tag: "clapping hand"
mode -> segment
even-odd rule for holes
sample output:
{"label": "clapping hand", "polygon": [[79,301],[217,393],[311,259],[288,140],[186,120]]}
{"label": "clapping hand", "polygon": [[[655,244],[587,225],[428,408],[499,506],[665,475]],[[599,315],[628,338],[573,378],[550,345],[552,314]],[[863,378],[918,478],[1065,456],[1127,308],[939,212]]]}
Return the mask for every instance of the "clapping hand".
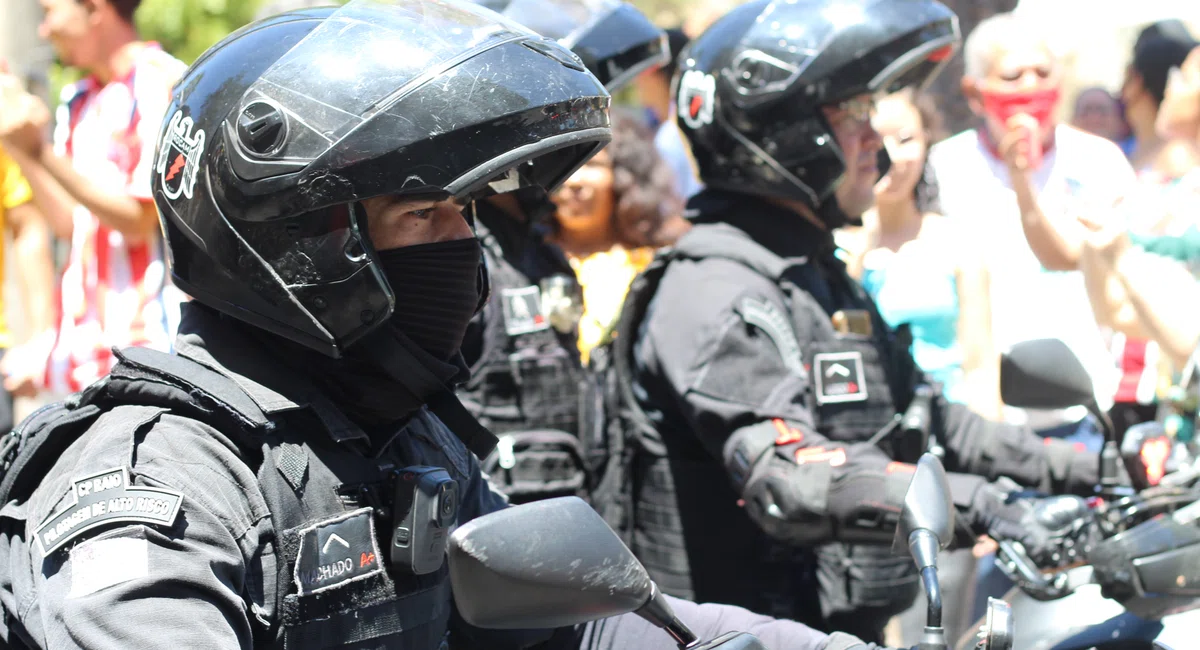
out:
{"label": "clapping hand", "polygon": [[50,111],[42,100],[26,91],[20,79],[9,72],[7,64],[0,60],[0,143],[7,149],[21,152],[36,158],[40,155],[45,142],[45,133],[50,120]]}

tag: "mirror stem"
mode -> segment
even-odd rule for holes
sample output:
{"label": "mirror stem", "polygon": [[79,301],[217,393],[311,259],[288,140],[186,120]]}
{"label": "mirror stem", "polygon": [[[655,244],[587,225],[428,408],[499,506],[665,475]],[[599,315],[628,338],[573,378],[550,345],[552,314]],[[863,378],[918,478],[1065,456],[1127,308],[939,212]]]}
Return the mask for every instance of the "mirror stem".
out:
{"label": "mirror stem", "polygon": [[921,568],[921,576],[927,597],[927,627],[941,627],[943,609],[942,596],[935,566]]}
{"label": "mirror stem", "polygon": [[1104,441],[1099,461],[1099,478],[1101,495],[1107,498],[1115,498],[1120,490],[1120,483],[1118,463],[1122,462],[1120,457],[1119,442],[1116,438],[1115,428],[1109,416],[1100,409],[1094,400],[1086,406],[1089,412],[1095,417],[1101,426],[1104,437]]}
{"label": "mirror stem", "polygon": [[939,540],[933,532],[927,529],[919,528],[911,533],[909,537],[909,544],[910,552],[918,568],[923,573],[926,568],[936,567],[939,548]]}
{"label": "mirror stem", "polygon": [[1119,475],[1117,463],[1121,462],[1119,451],[1116,443],[1110,440],[1105,442],[1100,455],[1100,483],[1102,492],[1109,497],[1119,485]]}
{"label": "mirror stem", "polygon": [[638,615],[655,625],[665,630],[676,642],[679,648],[683,650],[697,642],[698,638],[684,623],[677,618],[658,586],[652,583],[652,594],[646,604],[636,611]]}
{"label": "mirror stem", "polygon": [[938,539],[931,530],[920,528],[911,533],[909,539],[910,552],[916,564],[919,569],[927,599],[927,628],[941,628],[942,622],[942,610],[943,606],[936,566],[939,547]]}

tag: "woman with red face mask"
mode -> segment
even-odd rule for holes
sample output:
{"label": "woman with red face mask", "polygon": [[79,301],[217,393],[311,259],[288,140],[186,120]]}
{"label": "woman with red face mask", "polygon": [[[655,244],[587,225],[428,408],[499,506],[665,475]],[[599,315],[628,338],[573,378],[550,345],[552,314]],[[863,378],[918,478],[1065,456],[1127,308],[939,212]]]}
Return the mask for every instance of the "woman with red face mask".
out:
{"label": "woman with red face mask", "polygon": [[[958,153],[989,163],[981,172],[993,177],[1016,201],[1017,215],[1026,244],[1046,271],[1077,270],[1079,253],[1085,231],[1075,220],[1075,213],[1109,208],[1133,177],[1121,151],[1110,142],[1056,122],[1054,115],[1061,98],[1062,68],[1042,26],[1014,14],[1000,14],[983,21],[970,35],[964,50],[966,68],[962,83],[963,94],[982,124],[969,134],[977,140],[969,147],[957,137],[950,140],[954,145],[942,149],[979,149]],[[944,170],[952,177],[962,176],[967,170]],[[943,170],[935,150],[933,160],[940,176]],[[963,161],[949,162],[946,167],[960,167]]]}
{"label": "woman with red face mask", "polygon": [[[989,269],[993,339],[998,350],[1032,339],[1056,338],[1065,342],[1082,362],[1095,387],[1096,399],[1107,410],[1119,378],[1108,345],[1093,317],[1082,273],[1076,270],[1087,231],[1077,218],[1082,215],[1105,221],[1115,202],[1136,180],[1124,153],[1111,141],[1056,122],[1053,116],[1059,101],[1062,69],[1042,24],[1014,14],[999,14],[980,23],[967,39],[964,49],[965,73],[961,86],[970,106],[979,119],[979,127],[947,139],[931,149],[930,162],[936,173],[946,216],[967,221]],[[1005,421],[1026,424],[1045,437],[1063,439],[1097,449],[1103,439],[1084,409],[1020,409],[1004,406]],[[988,595],[1000,595],[1008,589],[1002,573],[984,563],[975,600],[977,617]]]}

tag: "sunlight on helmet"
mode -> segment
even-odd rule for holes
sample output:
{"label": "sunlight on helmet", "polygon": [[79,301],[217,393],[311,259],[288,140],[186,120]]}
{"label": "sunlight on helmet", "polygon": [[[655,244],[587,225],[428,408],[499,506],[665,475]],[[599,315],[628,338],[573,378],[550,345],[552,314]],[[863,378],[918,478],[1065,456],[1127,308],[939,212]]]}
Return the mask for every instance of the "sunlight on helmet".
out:
{"label": "sunlight on helmet", "polygon": [[865,18],[862,6],[854,3],[843,3],[833,5],[827,8],[824,13],[825,17],[834,28],[839,28],[856,24],[862,22]]}

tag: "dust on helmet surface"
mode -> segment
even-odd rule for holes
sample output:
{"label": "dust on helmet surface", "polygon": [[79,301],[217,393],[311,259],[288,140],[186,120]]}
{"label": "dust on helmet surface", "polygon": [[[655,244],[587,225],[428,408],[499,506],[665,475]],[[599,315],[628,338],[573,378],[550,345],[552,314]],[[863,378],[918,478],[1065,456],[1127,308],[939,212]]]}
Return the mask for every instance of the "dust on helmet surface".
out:
{"label": "dust on helmet surface", "polygon": [[359,200],[385,194],[466,201],[527,186],[552,190],[610,140],[607,91],[569,49],[475,4],[450,0],[355,0],[338,9],[305,9],[272,16],[235,32],[203,54],[176,85],[160,134],[152,179],[167,246],[173,281],[193,298],[251,324],[334,356],[388,320],[395,301],[369,240]]}
{"label": "dust on helmet surface", "polygon": [[677,103],[677,122],[688,143],[701,179],[708,187],[802,202],[833,226],[844,220],[833,196],[847,165],[822,109],[865,94],[878,95],[926,85],[942,68],[961,43],[957,17],[936,0],[752,0],[728,13],[690,43],[680,55],[674,90]]}

